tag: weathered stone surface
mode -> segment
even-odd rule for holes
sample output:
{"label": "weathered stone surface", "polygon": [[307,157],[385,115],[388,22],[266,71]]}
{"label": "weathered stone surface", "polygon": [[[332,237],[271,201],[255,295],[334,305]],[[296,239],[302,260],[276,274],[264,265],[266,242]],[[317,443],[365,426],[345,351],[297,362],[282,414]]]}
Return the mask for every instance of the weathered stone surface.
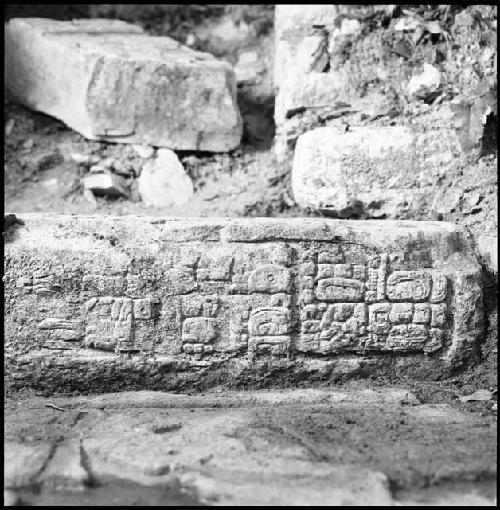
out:
{"label": "weathered stone surface", "polygon": [[27,214],[5,235],[5,362],[7,387],[44,387],[54,391],[108,391],[114,388],[178,388],[192,385],[207,386],[220,383],[270,385],[280,380],[336,378],[354,374],[362,375],[396,368],[418,377],[439,376],[460,365],[473,350],[483,327],[480,268],[458,227],[442,222],[343,221],[315,219],[214,219],[168,220],[143,218],[83,217]]}
{"label": "weathered stone surface", "polygon": [[10,489],[28,486],[33,484],[49,459],[52,449],[51,445],[44,443],[31,446],[31,445],[20,444],[14,441],[4,441],[4,488]]}
{"label": "weathered stone surface", "polygon": [[5,44],[6,72],[6,86],[16,99],[27,106],[58,118],[88,138],[124,143],[146,144],[184,150],[226,151],[238,147],[242,134],[242,125],[236,101],[235,78],[231,66],[206,53],[196,52],[167,37],[154,37],[146,35],[141,28],[121,21],[95,19],[66,22],[37,18],[11,19],[6,26]]}
{"label": "weathered stone surface", "polygon": [[324,4],[320,5],[277,5],[275,9],[275,57],[274,80],[276,92],[275,112],[276,134],[275,152],[278,158],[283,159],[290,150],[289,141],[294,139],[304,131],[303,123],[298,118],[304,112],[327,112],[330,117],[340,108],[350,102],[353,97],[352,85],[348,73],[344,72],[341,66],[332,65],[331,57],[340,37],[351,37],[352,28],[347,20],[338,28],[339,15],[351,7],[345,6]]}
{"label": "weathered stone surface", "polygon": [[478,238],[477,242],[479,253],[482,258],[488,267],[493,273],[498,274],[498,236],[488,235],[482,235]]}
{"label": "weathered stone surface", "polygon": [[314,129],[299,136],[295,150],[292,174],[292,187],[295,199],[301,206],[327,210],[343,216],[352,216],[356,215],[380,218],[396,217],[403,211],[412,208],[413,201],[418,204],[420,198],[435,192],[425,183],[429,173],[441,171],[441,160],[431,158],[431,149],[427,146],[428,138],[415,135],[410,128],[401,126],[390,127],[356,127],[344,133],[328,127]]}
{"label": "weathered stone surface", "polygon": [[11,490],[7,489],[4,489],[4,506],[18,506],[19,502],[19,498],[15,492]]}
{"label": "weathered stone surface", "polygon": [[147,161],[143,167],[138,182],[138,190],[145,204],[157,207],[168,207],[174,205],[184,205],[192,196],[194,191],[192,181],[185,171],[175,152],[168,149],[159,149],[157,155],[156,159]]}

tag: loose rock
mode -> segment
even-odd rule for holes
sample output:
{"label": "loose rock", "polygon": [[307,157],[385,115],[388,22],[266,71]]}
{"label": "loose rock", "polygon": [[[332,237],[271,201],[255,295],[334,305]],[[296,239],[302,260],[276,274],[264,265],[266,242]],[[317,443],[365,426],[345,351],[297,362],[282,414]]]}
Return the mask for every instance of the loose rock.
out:
{"label": "loose rock", "polygon": [[155,150],[152,146],[148,145],[141,145],[135,144],[131,146],[133,147],[133,148],[141,158],[148,159],[154,157],[155,151]]}
{"label": "loose rock", "polygon": [[28,150],[33,148],[34,146],[34,142],[32,138],[31,138],[27,140],[22,144],[23,149],[28,149]]}
{"label": "loose rock", "polygon": [[193,185],[191,180],[185,171],[177,156],[174,152],[167,149],[159,149],[157,155],[156,159],[147,161],[144,165],[140,176],[138,179],[138,190],[145,204],[157,207],[168,207],[172,205],[181,206],[188,202],[193,194]]}
{"label": "loose rock", "polygon": [[407,88],[409,95],[425,100],[433,98],[438,90],[441,83],[441,79],[440,72],[433,66],[427,63],[424,63],[422,73],[412,77],[409,82]]}
{"label": "loose rock", "polygon": [[360,22],[356,19],[351,19],[343,18],[341,24],[339,34],[343,36],[352,35],[357,36],[361,31],[361,26]]}
{"label": "loose rock", "polygon": [[417,29],[420,25],[419,21],[412,17],[403,17],[405,18],[400,18],[394,26],[394,30],[397,31],[413,31]]}
{"label": "loose rock", "polygon": [[401,401],[401,404],[406,405],[412,405],[410,406],[418,405],[421,403],[414,393],[408,391]]}
{"label": "loose rock", "polygon": [[9,119],[5,125],[5,134],[6,136],[10,136],[14,129],[15,125],[15,120],[11,118],[12,119]]}
{"label": "loose rock", "polygon": [[108,173],[93,173],[83,177],[83,183],[85,188],[88,189],[97,196],[104,195],[112,197],[129,197],[129,190],[126,182],[122,177]]}
{"label": "loose rock", "polygon": [[71,160],[72,160],[78,164],[83,166],[90,167],[99,163],[100,159],[100,158],[96,156],[76,153],[72,153],[70,156]]}
{"label": "loose rock", "polygon": [[472,192],[465,194],[462,206],[462,212],[465,214],[471,214],[479,211],[480,209],[478,207],[483,198],[483,194],[478,190],[473,190]]}
{"label": "loose rock", "polygon": [[460,396],[459,399],[463,403],[471,401],[487,401],[492,399],[493,395],[491,391],[489,390],[484,389],[481,389],[477,390],[471,394],[466,396]]}
{"label": "loose rock", "polygon": [[261,63],[259,61],[259,54],[255,51],[247,51],[240,54],[238,61],[235,67],[235,71],[236,79],[238,83],[250,83],[255,81],[259,73],[262,69]]}

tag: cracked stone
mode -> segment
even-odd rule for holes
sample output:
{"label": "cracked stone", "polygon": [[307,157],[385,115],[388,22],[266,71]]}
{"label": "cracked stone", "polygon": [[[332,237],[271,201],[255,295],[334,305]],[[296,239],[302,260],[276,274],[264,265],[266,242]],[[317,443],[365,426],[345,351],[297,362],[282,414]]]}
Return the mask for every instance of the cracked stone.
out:
{"label": "cracked stone", "polygon": [[90,483],[90,477],[88,471],[84,468],[81,452],[80,440],[68,440],[63,443],[58,445],[55,452],[46,468],[39,479],[46,486],[52,490],[76,490],[81,491]]}

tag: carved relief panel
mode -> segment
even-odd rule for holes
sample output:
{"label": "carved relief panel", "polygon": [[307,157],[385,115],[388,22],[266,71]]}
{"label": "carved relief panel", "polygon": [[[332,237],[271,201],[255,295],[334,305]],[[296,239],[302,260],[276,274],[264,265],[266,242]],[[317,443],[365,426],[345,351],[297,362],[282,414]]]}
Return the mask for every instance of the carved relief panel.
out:
{"label": "carved relief panel", "polygon": [[299,268],[299,305],[301,309],[301,334],[295,345],[299,352],[321,354],[348,352],[380,351],[435,352],[445,345],[446,335],[448,286],[446,276],[428,267],[430,258],[426,252],[419,253],[419,258],[405,254],[379,254],[347,245],[336,244],[331,246],[328,251],[309,251],[303,255]]}

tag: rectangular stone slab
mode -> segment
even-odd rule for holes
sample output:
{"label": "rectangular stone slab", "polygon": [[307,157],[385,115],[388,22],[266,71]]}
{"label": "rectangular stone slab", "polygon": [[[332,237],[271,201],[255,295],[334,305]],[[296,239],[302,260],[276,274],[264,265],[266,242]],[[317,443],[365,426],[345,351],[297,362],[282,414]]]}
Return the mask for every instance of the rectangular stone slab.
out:
{"label": "rectangular stone slab", "polygon": [[5,71],[6,87],[15,99],[29,107],[56,117],[87,138],[124,143],[143,143],[180,150],[201,150],[219,152],[234,149],[239,145],[242,133],[242,124],[236,101],[236,84],[232,66],[206,53],[193,51],[170,38],[148,36],[140,27],[117,20],[99,19],[60,21],[37,18],[11,19],[6,25],[5,38]]}
{"label": "rectangular stone slab", "polygon": [[396,218],[402,215],[409,209],[418,209],[423,197],[429,197],[435,195],[435,188],[421,185],[426,172],[434,171],[430,158],[424,156],[429,145],[426,141],[415,135],[411,129],[405,126],[387,126],[385,127],[356,127],[342,133],[333,128],[322,127],[311,130],[299,136],[295,148],[292,172],[292,187],[294,198],[301,206],[325,211],[346,217],[356,212],[360,215],[378,218]]}
{"label": "rectangular stone slab", "polygon": [[7,388],[29,387],[54,391],[109,391],[119,389],[170,389],[202,388],[222,384],[234,386],[279,386],[300,381],[316,382],[354,376],[400,372],[418,378],[441,377],[462,364],[474,350],[483,328],[482,292],[480,282],[480,268],[461,231],[453,224],[436,222],[350,221],[315,219],[173,219],[23,214],[5,233],[5,368]]}

